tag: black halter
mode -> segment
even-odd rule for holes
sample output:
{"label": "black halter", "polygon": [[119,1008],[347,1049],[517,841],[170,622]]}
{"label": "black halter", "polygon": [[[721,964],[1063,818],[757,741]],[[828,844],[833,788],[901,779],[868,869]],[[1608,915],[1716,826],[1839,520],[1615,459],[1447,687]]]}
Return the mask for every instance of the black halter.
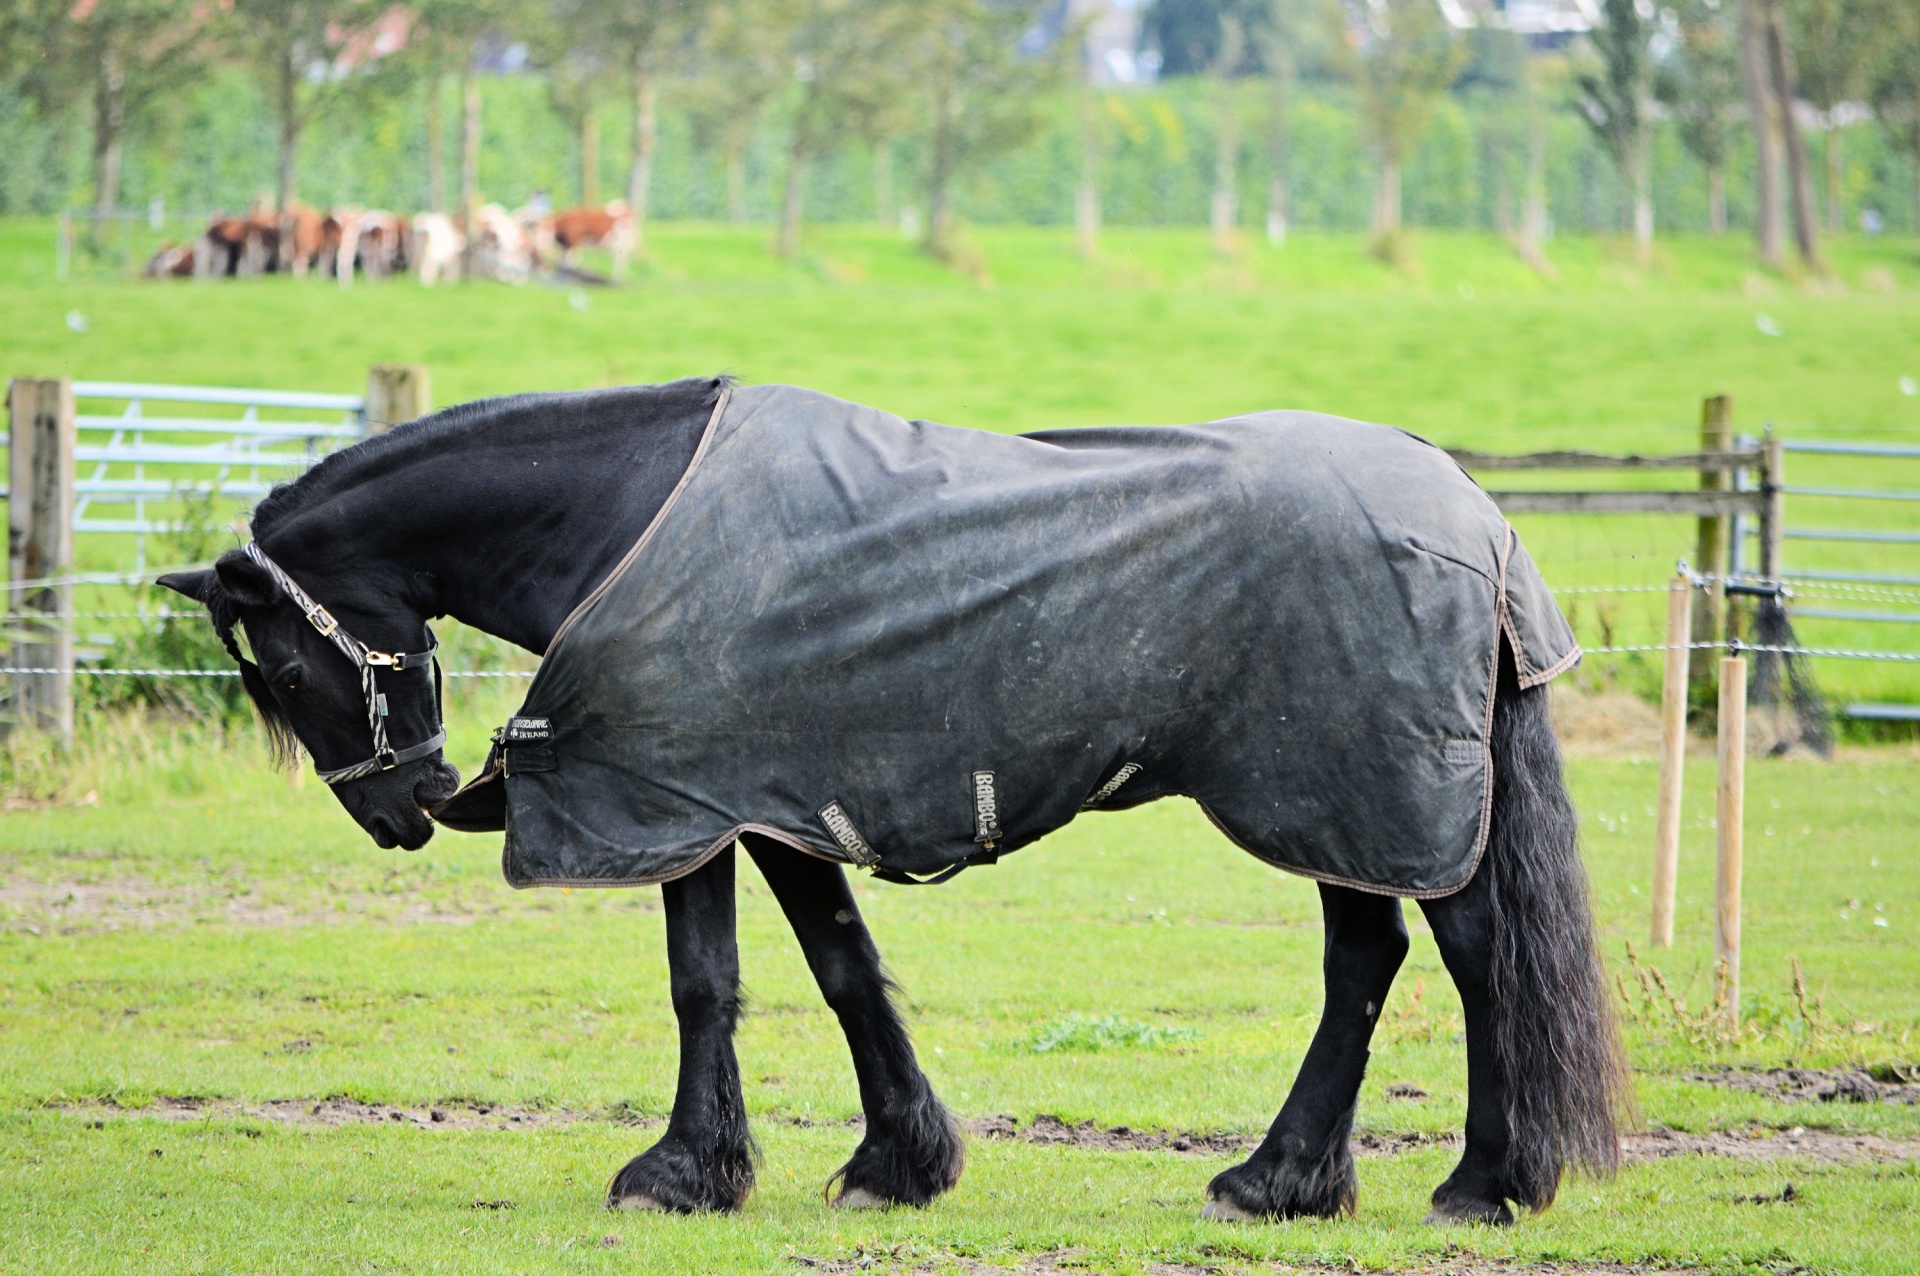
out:
{"label": "black halter", "polygon": [[[288,574],[268,557],[255,540],[244,547],[244,552],[264,569],[303,612],[315,629],[353,662],[360,672],[374,748],[373,756],[357,764],[331,770],[315,769],[319,778],[330,785],[338,785],[424,758],[443,746],[446,739],[441,708],[441,676],[436,657],[437,645],[429,627],[429,648],[417,653],[390,653],[374,650],[341,628],[335,618],[307,594]],[[404,670],[429,666],[433,668],[437,730],[428,740],[398,751],[391,749],[386,731],[387,697],[376,689],[375,670],[381,668]]]}

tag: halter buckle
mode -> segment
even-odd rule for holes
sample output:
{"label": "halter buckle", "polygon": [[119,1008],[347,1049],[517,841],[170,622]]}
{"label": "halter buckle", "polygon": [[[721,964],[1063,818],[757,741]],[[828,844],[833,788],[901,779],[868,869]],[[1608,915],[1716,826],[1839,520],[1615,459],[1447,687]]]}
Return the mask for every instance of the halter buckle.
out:
{"label": "halter buckle", "polygon": [[392,770],[398,765],[396,751],[390,748],[376,754],[373,760],[378,764],[378,769],[382,771]]}
{"label": "halter buckle", "polygon": [[339,627],[338,621],[322,606],[315,604],[306,614],[310,622],[322,636],[331,637]]}

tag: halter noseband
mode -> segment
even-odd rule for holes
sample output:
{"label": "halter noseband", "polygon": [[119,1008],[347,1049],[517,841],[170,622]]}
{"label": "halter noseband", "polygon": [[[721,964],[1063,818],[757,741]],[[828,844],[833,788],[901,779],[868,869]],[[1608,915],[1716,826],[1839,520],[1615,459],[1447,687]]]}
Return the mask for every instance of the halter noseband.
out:
{"label": "halter noseband", "polygon": [[424,742],[396,751],[391,748],[386,731],[387,704],[385,695],[376,690],[375,670],[382,667],[400,670],[433,666],[438,720],[440,675],[436,658],[437,644],[429,628],[429,648],[417,653],[391,653],[374,650],[339,626],[338,621],[302,589],[254,541],[244,545],[244,553],[264,569],[303,612],[309,622],[354,664],[360,673],[374,748],[373,756],[357,764],[332,770],[315,769],[318,778],[330,785],[338,785],[424,758],[443,746],[447,737],[443,726]]}

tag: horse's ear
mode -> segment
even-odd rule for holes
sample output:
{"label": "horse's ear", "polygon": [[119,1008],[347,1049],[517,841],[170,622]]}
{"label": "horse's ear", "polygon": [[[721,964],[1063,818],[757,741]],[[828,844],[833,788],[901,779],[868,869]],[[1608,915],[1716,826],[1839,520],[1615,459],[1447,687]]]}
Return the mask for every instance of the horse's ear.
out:
{"label": "horse's ear", "polygon": [[236,549],[223,554],[216,562],[215,569],[220,585],[237,606],[253,608],[268,608],[282,597],[281,588],[265,568],[242,550]]}
{"label": "horse's ear", "polygon": [[170,573],[159,578],[155,583],[160,586],[177,592],[196,602],[207,604],[211,597],[211,592],[217,585],[217,575],[211,568],[191,571]]}

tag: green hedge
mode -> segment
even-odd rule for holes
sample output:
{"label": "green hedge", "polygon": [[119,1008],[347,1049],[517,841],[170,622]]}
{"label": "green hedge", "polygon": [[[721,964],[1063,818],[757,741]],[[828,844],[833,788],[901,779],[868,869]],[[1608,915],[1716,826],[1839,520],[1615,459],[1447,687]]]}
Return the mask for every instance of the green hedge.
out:
{"label": "green hedge", "polygon": [[[123,203],[140,207],[157,195],[175,209],[241,208],[272,185],[275,162],[273,123],[252,80],[224,69],[140,124],[127,142]],[[1212,84],[1181,79],[1146,90],[1104,93],[1096,109],[1107,144],[1101,174],[1105,217],[1115,225],[1202,224],[1207,220],[1218,115]],[[1443,102],[1404,177],[1405,210],[1412,225],[1491,230],[1516,217],[1524,181],[1524,123],[1512,99],[1475,89]],[[309,128],[300,157],[300,192],[308,201],[416,209],[426,202],[425,96],[369,97],[324,115]],[[1368,221],[1374,169],[1359,122],[1341,85],[1306,86],[1293,108],[1290,171],[1293,225],[1306,229],[1362,229]],[[563,204],[579,198],[579,141],[550,108],[540,79],[520,74],[485,79],[482,193],[512,207],[542,187]],[[977,222],[1051,224],[1070,222],[1080,167],[1079,104],[1062,97],[1039,136],[974,178],[961,195],[962,214]],[[0,213],[48,212],[89,198],[85,117],[39,118],[19,96],[0,86]],[[1558,227],[1605,232],[1621,225],[1618,177],[1580,119],[1563,109],[1550,117],[1549,206]],[[721,220],[727,213],[723,162],[697,150],[669,89],[663,104],[653,197],[656,216]],[[1874,125],[1844,130],[1843,195],[1851,227],[1864,206],[1878,207],[1891,231],[1914,227],[1914,166]],[[874,156],[866,146],[851,146],[810,171],[806,213],[816,221],[854,221],[875,217]],[[1655,179],[1658,225],[1667,230],[1702,231],[1707,217],[1704,173],[1664,125],[1657,133]],[[756,222],[773,218],[784,164],[780,111],[764,120],[747,157],[748,214]],[[1240,171],[1243,224],[1259,226],[1265,206],[1264,90],[1252,84],[1242,95],[1244,152]],[[629,115],[612,104],[601,113],[600,190],[607,199],[624,190]],[[1726,187],[1735,226],[1751,222],[1751,152],[1741,145],[1731,163]],[[897,202],[913,203],[920,170],[919,144],[909,136],[893,144]],[[449,185],[457,182],[458,86],[443,84]],[[1811,143],[1819,166],[1821,135]]]}

